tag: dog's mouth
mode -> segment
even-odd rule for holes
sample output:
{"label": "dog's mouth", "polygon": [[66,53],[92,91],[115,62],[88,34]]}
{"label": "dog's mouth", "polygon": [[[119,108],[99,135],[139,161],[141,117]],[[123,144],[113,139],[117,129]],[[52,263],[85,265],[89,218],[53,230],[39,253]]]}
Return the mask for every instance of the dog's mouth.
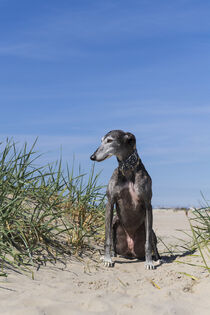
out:
{"label": "dog's mouth", "polygon": [[108,149],[105,153],[104,151],[106,150],[103,150],[99,147],[90,157],[91,160],[94,161],[100,162],[105,160],[109,158],[113,155],[110,151],[110,149],[108,152]]}
{"label": "dog's mouth", "polygon": [[99,159],[96,159],[97,162],[101,162],[111,157],[112,155],[113,154],[109,154],[103,158]]}

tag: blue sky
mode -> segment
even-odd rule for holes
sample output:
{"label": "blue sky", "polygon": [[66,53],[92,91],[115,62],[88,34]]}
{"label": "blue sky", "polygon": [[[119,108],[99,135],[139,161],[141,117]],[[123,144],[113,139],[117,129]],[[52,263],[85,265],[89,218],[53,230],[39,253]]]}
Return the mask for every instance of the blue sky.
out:
{"label": "blue sky", "polygon": [[[144,0],[132,1],[97,0],[57,1],[53,0],[31,1],[0,0],[0,143],[8,136],[13,138],[21,144],[25,141],[31,143],[39,135],[37,150],[44,153],[43,163],[56,160],[59,156],[62,145],[63,160],[72,163],[74,154],[83,171],[88,173],[92,164],[89,157],[99,144],[102,136],[113,128],[132,132],[136,135],[138,151],[153,180],[153,206],[196,206],[200,204],[201,199],[200,190],[210,199],[210,17],[210,2],[203,0],[196,1]],[[113,170],[117,165],[115,158],[96,164],[97,171],[102,170],[100,181],[106,185]]]}

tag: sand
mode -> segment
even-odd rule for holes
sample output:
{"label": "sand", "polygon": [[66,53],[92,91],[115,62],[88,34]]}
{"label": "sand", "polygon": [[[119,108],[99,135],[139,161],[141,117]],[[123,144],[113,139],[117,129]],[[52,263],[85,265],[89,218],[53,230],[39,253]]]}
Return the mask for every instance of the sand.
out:
{"label": "sand", "polygon": [[[22,275],[10,270],[7,278],[0,277],[0,314],[34,315],[43,314],[47,315],[78,314],[153,314],[163,315],[170,314],[190,315],[197,314],[201,315],[210,314],[210,284],[208,272],[201,268],[179,263],[177,261],[201,264],[201,258],[187,255],[180,257],[166,257],[166,262],[160,265],[154,270],[145,270],[143,261],[129,260],[115,257],[115,267],[107,269],[101,265],[99,253],[93,260],[86,258],[82,262],[71,259],[66,266],[59,263],[54,266],[49,264],[40,268],[35,274],[35,281],[30,276]],[[160,210],[154,210],[154,229],[166,244],[182,244],[183,240],[187,240],[188,236],[176,229],[190,230],[184,211]],[[166,249],[161,242],[158,247],[162,252]],[[185,274],[195,276],[195,280]]]}

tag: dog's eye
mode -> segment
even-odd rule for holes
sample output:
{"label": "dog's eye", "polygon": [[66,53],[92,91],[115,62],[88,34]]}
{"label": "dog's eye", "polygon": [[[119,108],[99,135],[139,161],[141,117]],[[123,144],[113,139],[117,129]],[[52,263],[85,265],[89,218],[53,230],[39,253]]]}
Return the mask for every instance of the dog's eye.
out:
{"label": "dog's eye", "polygon": [[114,140],[111,139],[107,139],[107,143],[110,143]]}

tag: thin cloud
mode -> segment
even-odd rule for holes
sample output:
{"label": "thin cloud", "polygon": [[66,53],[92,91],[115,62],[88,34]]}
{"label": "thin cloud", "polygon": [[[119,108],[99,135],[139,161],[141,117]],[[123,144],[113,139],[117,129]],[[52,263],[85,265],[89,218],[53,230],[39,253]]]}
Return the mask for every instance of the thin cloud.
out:
{"label": "thin cloud", "polygon": [[39,40],[36,40],[31,39],[27,40],[21,40],[15,44],[1,44],[0,49],[0,55],[3,56],[7,56],[20,57],[30,59],[35,59],[43,61],[55,61],[65,56],[72,57],[76,57],[84,55],[80,49],[73,48],[67,47],[66,50],[60,49],[55,49],[55,44]]}
{"label": "thin cloud", "polygon": [[[27,21],[25,26],[16,30],[10,37],[10,41],[0,46],[0,55],[6,55],[20,56],[28,58],[46,59],[59,59],[63,56],[86,56],[90,53],[97,54],[97,49],[88,49],[87,39],[92,48],[98,45],[100,54],[108,43],[112,44],[112,48],[129,40],[139,38],[170,36],[171,39],[176,34],[208,32],[210,26],[208,5],[203,6],[189,7],[182,6],[180,11],[180,4],[169,6],[159,4],[154,6],[154,3],[142,4],[135,3],[136,11],[133,10],[133,6],[129,6],[108,1],[99,4],[96,2],[92,5],[83,8],[77,7],[66,9],[55,9],[45,13],[38,20],[38,25],[36,18]],[[203,23],[194,23],[194,20],[200,19]],[[86,46],[85,55],[83,52]],[[100,52],[101,45],[103,46]]]}
{"label": "thin cloud", "polygon": [[[60,136],[48,135],[41,135],[38,137],[40,145],[42,146],[53,147],[63,145],[68,145],[70,144],[75,146],[75,147],[83,145],[87,145],[95,143],[96,137],[88,136],[81,136],[77,135],[73,136],[68,135],[68,136],[64,135]],[[37,137],[37,135],[20,134],[12,135],[5,135],[1,134],[0,137],[4,142],[7,138],[12,139],[14,139],[14,141],[19,141],[23,142],[27,141],[30,143],[34,142]]]}
{"label": "thin cloud", "polygon": [[[192,105],[182,101],[181,107],[178,102],[168,101],[166,106],[166,102],[160,102],[154,99],[148,100],[149,99],[142,100],[138,100],[129,102],[121,102],[119,105],[117,102],[113,104],[109,104],[113,109],[112,114],[119,117],[127,117],[132,116],[137,113],[140,115],[145,115],[145,114],[153,116],[169,116],[173,116],[193,115],[197,115],[210,114],[210,105],[206,104]],[[160,122],[164,124],[166,122]]]}

